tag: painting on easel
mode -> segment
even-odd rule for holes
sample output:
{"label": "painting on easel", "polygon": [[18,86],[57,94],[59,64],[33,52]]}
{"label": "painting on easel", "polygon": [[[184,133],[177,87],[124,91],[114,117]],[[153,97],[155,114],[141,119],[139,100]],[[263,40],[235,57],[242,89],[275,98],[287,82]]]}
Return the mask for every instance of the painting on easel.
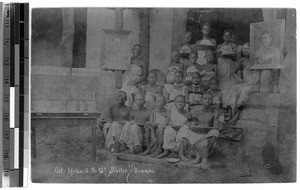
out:
{"label": "painting on easel", "polygon": [[265,22],[261,22],[255,23],[250,24],[250,49],[251,51],[250,56],[250,60],[254,62],[252,69],[278,69],[282,68],[283,58],[282,50],[284,47],[284,34],[285,20],[277,20]]}
{"label": "painting on easel", "polygon": [[103,36],[102,34],[103,40],[101,54],[101,65],[104,65],[107,69],[116,70],[130,70],[131,51],[132,43],[132,35],[131,31],[105,30],[107,29],[103,30]]}

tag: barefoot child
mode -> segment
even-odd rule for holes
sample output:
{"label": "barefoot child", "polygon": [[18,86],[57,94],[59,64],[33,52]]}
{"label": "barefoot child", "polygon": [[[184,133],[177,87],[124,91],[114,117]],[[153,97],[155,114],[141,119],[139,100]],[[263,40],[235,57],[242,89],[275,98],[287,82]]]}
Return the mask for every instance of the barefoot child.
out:
{"label": "barefoot child", "polygon": [[179,95],[183,95],[186,99],[187,101],[188,97],[188,94],[187,87],[183,82],[182,83],[183,79],[182,75],[183,76],[181,71],[176,71],[174,75],[174,84],[165,84],[164,86],[167,93],[167,101],[166,108],[167,110],[171,110],[175,108],[175,102],[174,104],[175,98],[175,97]]}
{"label": "barefoot child", "polygon": [[163,145],[164,152],[162,154],[158,155],[158,158],[168,157],[170,151],[177,152],[179,151],[179,156],[182,160],[186,160],[187,159],[184,155],[183,153],[185,146],[184,142],[179,139],[177,135],[178,131],[181,127],[182,126],[192,119],[192,115],[191,113],[184,110],[185,104],[186,104],[184,95],[178,95],[175,99],[175,104],[176,108],[171,111],[170,120],[170,125],[165,129]]}
{"label": "barefoot child", "polygon": [[129,121],[130,114],[131,110],[128,106],[124,105],[127,98],[127,94],[123,91],[119,91],[117,94],[116,98],[117,104],[113,105],[109,108],[109,111],[107,120],[108,122],[104,124],[103,130],[105,138],[106,138],[105,143],[106,148],[107,148],[112,152],[119,152],[120,143],[119,140],[122,129],[125,122],[125,121]]}
{"label": "barefoot child", "polygon": [[[207,158],[211,152],[215,144],[219,134],[218,130],[212,129],[206,134],[199,134],[195,132],[199,128],[203,127],[203,122],[211,127],[218,128],[217,124],[218,122],[218,118],[215,112],[210,109],[211,101],[212,96],[206,92],[203,96],[203,103],[204,105],[202,113],[198,114],[200,120],[199,125],[192,127],[189,122],[185,122],[192,117],[190,113],[186,112],[181,108],[184,103],[184,98],[178,97],[178,101],[176,101],[178,108],[176,118],[180,118],[180,116],[186,118],[186,120],[181,126],[177,134],[174,129],[169,129],[172,127],[167,127],[165,131],[164,140],[164,144],[163,148],[165,149],[164,153],[159,156],[163,157],[168,156],[169,150],[179,150],[179,156],[182,161],[188,161],[184,154],[189,151],[188,147],[191,147],[196,150],[196,159],[194,160],[194,164],[199,164],[201,157],[202,159],[201,167],[206,170],[207,166]],[[171,119],[172,121],[172,114]]]}
{"label": "barefoot child", "polygon": [[[147,126],[152,131],[151,136],[155,136],[156,141],[156,145],[151,152],[153,152],[154,153],[150,156],[156,156],[162,152],[163,140],[164,135],[164,131],[166,127],[169,123],[170,117],[170,111],[166,110],[165,107],[166,102],[164,97],[159,95],[156,99],[157,108],[158,109],[152,110],[151,114],[150,121]],[[151,139],[149,131],[148,131],[146,139],[146,141],[150,141]],[[146,155],[150,153],[149,149],[147,149],[142,155]],[[146,144],[150,144],[150,142],[146,142]]]}
{"label": "barefoot child", "polygon": [[[202,99],[203,105],[202,109],[194,116],[197,118],[196,126],[190,126],[188,129],[188,126],[183,126],[178,133],[179,136],[187,140],[189,145],[192,146],[192,151],[194,148],[194,153],[196,153],[196,158],[193,163],[198,164],[202,157],[201,166],[205,170],[207,167],[207,160],[208,156],[212,153],[213,147],[214,147],[219,134],[218,130],[222,128],[222,124],[219,120],[219,109],[214,108],[212,105],[212,99],[213,97],[211,93],[205,92]],[[200,133],[199,129],[207,127],[209,131],[206,133]],[[211,130],[208,128],[213,128]]]}
{"label": "barefoot child", "polygon": [[148,84],[146,85],[141,87],[142,91],[145,96],[145,107],[149,109],[150,110],[154,109],[156,106],[155,102],[156,96],[161,95],[163,95],[163,88],[160,86],[156,84],[158,77],[157,72],[153,71],[150,71],[148,77]]}
{"label": "barefoot child", "polygon": [[142,153],[142,144],[144,129],[145,124],[149,121],[150,117],[150,111],[146,108],[144,106],[145,102],[144,97],[142,94],[136,94],[134,98],[137,106],[137,108],[130,113],[130,122],[126,122],[122,130],[120,137],[120,141],[122,144],[121,151],[125,151],[128,147],[129,148],[129,152],[132,153],[137,154]]}

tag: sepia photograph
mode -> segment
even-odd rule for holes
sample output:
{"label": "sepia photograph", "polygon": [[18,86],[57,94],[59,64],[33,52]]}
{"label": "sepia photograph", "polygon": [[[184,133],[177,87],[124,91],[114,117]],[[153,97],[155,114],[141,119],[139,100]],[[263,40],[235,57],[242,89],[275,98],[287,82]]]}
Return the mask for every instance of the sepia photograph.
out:
{"label": "sepia photograph", "polygon": [[288,8],[166,8],[94,7],[66,8],[33,8],[31,15],[31,177],[32,183],[287,183],[296,182],[296,29],[296,9]]}

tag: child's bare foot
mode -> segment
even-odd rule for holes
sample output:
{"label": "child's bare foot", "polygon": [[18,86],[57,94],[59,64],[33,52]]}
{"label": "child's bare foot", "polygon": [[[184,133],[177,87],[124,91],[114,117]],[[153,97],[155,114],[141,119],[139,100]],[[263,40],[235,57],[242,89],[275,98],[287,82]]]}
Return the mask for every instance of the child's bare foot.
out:
{"label": "child's bare foot", "polygon": [[133,153],[136,154],[140,154],[144,151],[142,151],[142,146],[140,145],[136,146],[135,145]]}
{"label": "child's bare foot", "polygon": [[149,148],[147,148],[146,151],[145,150],[142,154],[143,156],[147,155],[151,153],[151,149]]}
{"label": "child's bare foot", "polygon": [[200,161],[200,157],[197,156],[195,160],[193,162],[194,165],[198,164]]}
{"label": "child's bare foot", "polygon": [[205,170],[208,168],[208,162],[207,158],[203,157],[201,164],[201,168]]}
{"label": "child's bare foot", "polygon": [[120,152],[124,152],[128,150],[127,145],[124,143],[122,143],[120,148]]}
{"label": "child's bare foot", "polygon": [[151,154],[152,154],[156,151],[158,147],[157,144],[153,146],[151,150]]}
{"label": "child's bare foot", "polygon": [[156,151],[151,154],[152,157],[156,157],[157,156],[161,153],[162,153],[162,148],[157,148]]}
{"label": "child's bare foot", "polygon": [[179,155],[179,157],[182,161],[187,162],[188,160],[188,158],[187,158],[183,155],[184,154],[180,152]]}
{"label": "child's bare foot", "polygon": [[157,158],[164,158],[168,156],[169,155],[169,151],[168,150],[164,150],[164,152],[158,155]]}

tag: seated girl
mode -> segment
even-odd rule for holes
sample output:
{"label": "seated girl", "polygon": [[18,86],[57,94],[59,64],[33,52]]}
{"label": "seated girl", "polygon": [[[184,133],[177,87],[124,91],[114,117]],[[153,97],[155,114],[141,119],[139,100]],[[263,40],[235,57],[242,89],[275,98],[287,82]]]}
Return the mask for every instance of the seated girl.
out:
{"label": "seated girl", "polygon": [[186,100],[188,99],[188,95],[187,86],[182,82],[183,80],[182,76],[182,72],[180,71],[176,71],[174,74],[174,83],[172,84],[166,84],[164,85],[166,92],[167,100],[166,109],[171,111],[171,110],[175,108],[174,101],[175,101],[175,97],[179,95],[183,95],[186,99]]}
{"label": "seated girl", "polygon": [[196,72],[200,72],[200,68],[201,68],[199,64],[197,63],[196,63],[198,56],[196,52],[191,52],[189,56],[189,63],[190,64],[186,65],[185,77],[184,82],[187,86],[188,85],[192,83],[191,81],[192,79],[192,74]]}
{"label": "seated girl", "polygon": [[[170,117],[170,111],[166,110],[164,106],[165,106],[166,102],[164,97],[160,95],[158,95],[156,99],[157,108],[151,111],[150,122],[146,124],[145,133],[145,137],[147,148],[147,150],[142,154],[145,155],[150,154],[151,151],[152,153],[151,157],[152,156],[156,156],[162,152],[162,148],[163,142],[164,131],[166,127],[169,123]],[[155,146],[150,151],[151,145],[151,141],[153,142],[153,138],[155,142]]]}
{"label": "seated girl", "polygon": [[161,95],[163,95],[163,87],[160,86],[156,84],[158,77],[157,72],[153,71],[150,71],[148,75],[148,84],[140,87],[142,92],[145,96],[145,107],[149,109],[150,110],[155,109],[156,105],[155,102],[156,96]]}
{"label": "seated girl", "polygon": [[184,64],[180,62],[180,58],[181,56],[179,52],[174,50],[172,53],[171,63],[169,67],[168,66],[168,70],[166,78],[166,83],[169,84],[173,84],[174,82],[174,75],[176,71],[180,71],[183,72],[185,67],[185,65]]}
{"label": "seated girl", "polygon": [[143,137],[145,124],[150,120],[150,111],[146,108],[144,106],[145,102],[144,97],[142,94],[136,94],[134,97],[135,102],[137,106],[137,108],[130,113],[130,122],[126,122],[121,132],[120,137],[120,141],[122,144],[121,151],[125,151],[129,148],[129,152],[132,153],[137,154],[142,153]]}

